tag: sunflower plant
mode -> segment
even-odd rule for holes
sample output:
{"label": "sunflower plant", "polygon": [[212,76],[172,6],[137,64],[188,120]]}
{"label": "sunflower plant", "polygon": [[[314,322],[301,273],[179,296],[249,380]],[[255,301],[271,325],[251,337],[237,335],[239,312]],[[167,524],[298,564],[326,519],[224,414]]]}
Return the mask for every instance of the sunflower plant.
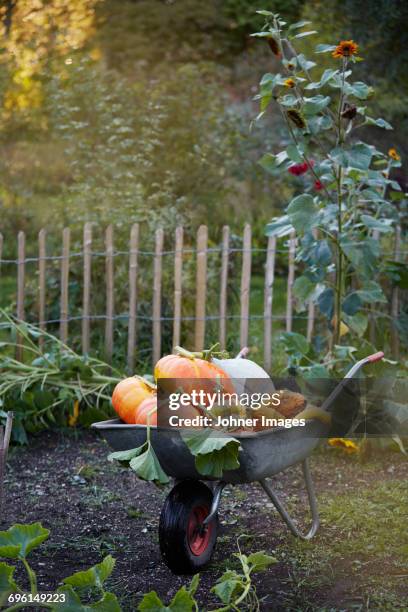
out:
{"label": "sunflower plant", "polygon": [[[352,77],[355,64],[361,61],[358,44],[352,40],[344,40],[336,44],[317,44],[313,61],[296,47],[304,38],[318,33],[308,28],[310,22],[304,21],[288,25],[279,16],[268,11],[259,11],[265,18],[264,28],[252,35],[266,41],[279,66],[279,72],[265,74],[262,78],[257,96],[260,106],[257,122],[267,113],[279,113],[287,127],[287,137],[284,149],[276,153],[268,152],[259,160],[264,169],[274,177],[280,172],[293,177],[295,195],[286,207],[285,214],[272,220],[266,227],[266,235],[280,237],[296,231],[298,239],[298,260],[305,264],[304,272],[295,281],[294,293],[301,310],[311,301],[315,303],[327,322],[325,337],[331,355],[341,343],[342,336],[349,332],[362,338],[367,328],[369,310],[387,301],[380,283],[380,277],[384,269],[381,244],[389,244],[399,215],[396,203],[402,198],[400,185],[391,176],[392,170],[402,164],[397,150],[391,149],[387,154],[360,139],[369,125],[391,131],[392,127],[386,120],[370,116],[368,105],[374,93],[372,87]],[[319,70],[318,59],[327,54],[333,66]]]}

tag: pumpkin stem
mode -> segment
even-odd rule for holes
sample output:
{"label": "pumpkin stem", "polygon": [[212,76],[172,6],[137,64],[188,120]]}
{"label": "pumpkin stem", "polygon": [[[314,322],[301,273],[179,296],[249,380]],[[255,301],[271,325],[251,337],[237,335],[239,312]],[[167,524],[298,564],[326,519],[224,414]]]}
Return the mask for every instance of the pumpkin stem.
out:
{"label": "pumpkin stem", "polygon": [[193,360],[198,356],[200,356],[200,353],[194,353],[187,350],[182,347],[178,346],[177,346],[175,347],[174,348],[174,354]]}
{"label": "pumpkin stem", "polygon": [[174,349],[174,354],[188,358],[193,360],[197,358],[203,359],[210,362],[213,357],[224,358],[229,358],[229,353],[226,351],[217,350],[220,346],[218,342],[212,346],[208,349],[205,349],[202,351],[191,352],[177,345]]}

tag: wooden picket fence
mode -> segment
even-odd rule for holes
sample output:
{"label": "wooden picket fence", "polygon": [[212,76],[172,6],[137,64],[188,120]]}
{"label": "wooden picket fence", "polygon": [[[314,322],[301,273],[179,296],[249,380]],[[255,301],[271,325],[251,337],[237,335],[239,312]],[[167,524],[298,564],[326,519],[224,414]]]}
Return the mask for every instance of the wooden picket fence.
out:
{"label": "wooden picket fence", "polygon": [[[222,242],[218,248],[220,256],[218,313],[209,316],[206,310],[207,286],[207,256],[212,249],[208,249],[208,227],[202,224],[197,230],[195,250],[195,282],[194,350],[204,349],[206,324],[209,319],[218,319],[218,337],[221,347],[225,348],[227,339],[229,262],[232,251],[242,251],[240,282],[240,311],[238,319],[240,347],[246,346],[249,340],[251,273],[253,253],[252,240],[252,228],[248,223],[244,228],[242,239],[242,249],[231,249],[231,234],[229,226],[225,226],[222,231]],[[18,233],[17,256],[15,260],[2,259],[4,240],[0,233],[0,263],[15,263],[17,268],[16,315],[20,320],[25,320],[26,266],[28,262],[36,264],[38,277],[38,325],[43,331],[47,329],[46,308],[46,286],[47,260],[60,259],[59,334],[62,341],[69,343],[69,285],[71,250],[71,229],[65,228],[62,232],[62,245],[60,255],[52,256],[47,253],[46,242],[47,232],[44,228],[38,234],[38,257],[26,257],[26,235],[22,231]],[[283,252],[286,259],[287,274],[286,283],[286,312],[281,325],[288,331],[292,331],[295,316],[293,289],[296,267],[296,236],[293,232],[289,237],[277,240],[274,236],[267,238],[264,253],[263,359],[264,368],[270,371],[272,364],[272,336],[273,318],[273,299],[276,255]],[[130,231],[129,250],[127,251],[129,288],[127,322],[127,362],[129,370],[133,371],[137,341],[138,276],[141,272],[139,261],[140,247],[140,226],[134,223]],[[114,231],[111,225],[106,228],[104,237],[105,249],[102,254],[105,259],[105,313],[102,317],[105,321],[105,357],[108,363],[112,361],[114,338],[115,306]],[[150,253],[153,260],[152,332],[152,358],[154,363],[160,358],[162,349],[162,264],[164,252],[164,229],[157,229],[155,233],[154,250]],[[87,354],[90,350],[90,328],[93,317],[91,310],[93,224],[87,223],[83,229],[83,251],[74,254],[83,260],[81,329],[82,351]],[[173,346],[180,344],[183,321],[182,311],[184,235],[182,227],[178,227],[175,232],[173,256],[174,286],[172,301],[172,338]],[[312,338],[315,325],[315,307],[311,301],[308,307],[305,330],[308,340]],[[390,297],[390,316],[396,319],[399,311],[399,290],[394,288]],[[401,260],[401,231],[397,229],[393,259]],[[398,356],[399,340],[397,331],[392,327],[391,334],[393,355]],[[277,249],[278,243],[285,246]]]}

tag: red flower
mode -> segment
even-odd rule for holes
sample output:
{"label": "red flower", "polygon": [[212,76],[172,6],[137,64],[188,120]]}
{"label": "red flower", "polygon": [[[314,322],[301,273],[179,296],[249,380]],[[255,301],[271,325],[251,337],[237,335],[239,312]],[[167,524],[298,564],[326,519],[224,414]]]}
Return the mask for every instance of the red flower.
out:
{"label": "red flower", "polygon": [[288,172],[295,176],[299,176],[307,172],[310,167],[311,169],[314,165],[314,161],[312,160],[311,159],[310,163],[306,162],[294,164],[288,168]]}
{"label": "red flower", "polygon": [[324,185],[323,184],[320,180],[316,180],[314,184],[314,188],[319,191],[319,190],[323,189]]}

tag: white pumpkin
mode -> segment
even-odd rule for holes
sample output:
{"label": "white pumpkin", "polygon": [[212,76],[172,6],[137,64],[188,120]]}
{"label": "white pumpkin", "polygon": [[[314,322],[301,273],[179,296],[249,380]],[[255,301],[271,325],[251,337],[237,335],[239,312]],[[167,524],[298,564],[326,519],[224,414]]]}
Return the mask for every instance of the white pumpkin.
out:
{"label": "white pumpkin", "polygon": [[[276,391],[275,387],[268,373],[260,366],[256,363],[248,359],[239,357],[232,359],[219,359],[213,358],[212,360],[215,364],[223,369],[230,377],[233,381],[237,395],[245,392],[246,382],[247,379],[269,379],[270,383],[267,387],[272,391]],[[250,385],[252,392],[255,392],[254,385]]]}

